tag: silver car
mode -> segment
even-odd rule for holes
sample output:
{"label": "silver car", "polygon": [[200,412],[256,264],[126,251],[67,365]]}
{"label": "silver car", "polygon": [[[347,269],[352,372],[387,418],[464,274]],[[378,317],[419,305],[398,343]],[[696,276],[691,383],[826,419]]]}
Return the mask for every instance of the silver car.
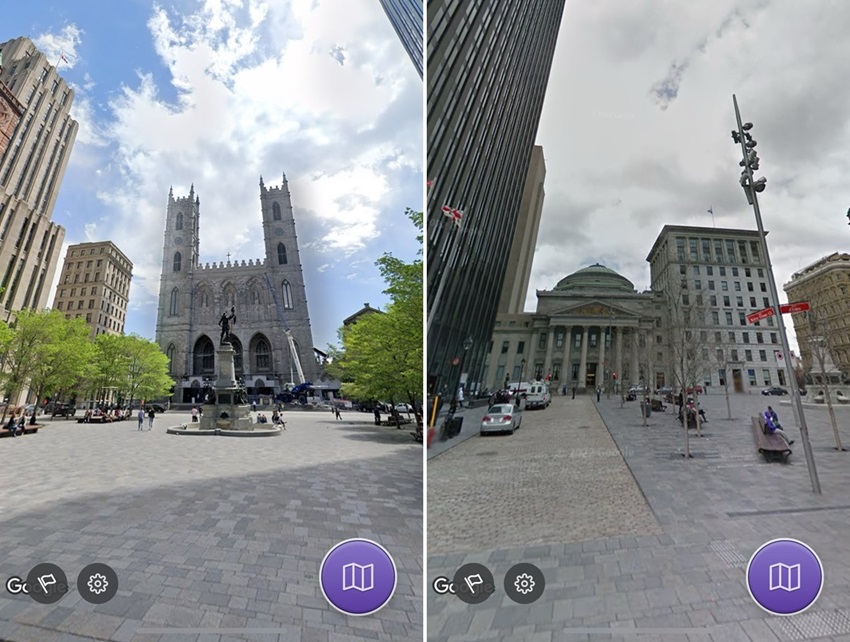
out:
{"label": "silver car", "polygon": [[509,432],[511,435],[516,429],[520,427],[522,420],[522,413],[520,407],[514,404],[496,404],[489,408],[487,413],[482,420],[480,430],[481,435],[492,432]]}

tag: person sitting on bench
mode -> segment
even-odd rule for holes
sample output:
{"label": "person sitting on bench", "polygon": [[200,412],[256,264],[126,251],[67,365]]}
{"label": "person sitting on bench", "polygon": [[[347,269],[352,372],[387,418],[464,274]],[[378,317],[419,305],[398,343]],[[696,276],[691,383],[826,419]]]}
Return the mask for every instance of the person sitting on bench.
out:
{"label": "person sitting on bench", "polygon": [[789,446],[793,444],[794,440],[790,439],[782,429],[776,413],[769,405],[767,409],[763,414],[766,434],[778,434]]}

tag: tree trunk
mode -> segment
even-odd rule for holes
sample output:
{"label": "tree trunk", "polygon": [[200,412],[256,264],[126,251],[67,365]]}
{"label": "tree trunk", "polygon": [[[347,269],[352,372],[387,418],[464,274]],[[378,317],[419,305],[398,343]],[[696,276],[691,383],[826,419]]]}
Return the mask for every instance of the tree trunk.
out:
{"label": "tree trunk", "polygon": [[835,413],[829,392],[828,384],[824,380],[823,386],[823,390],[833,430],[837,450],[841,451],[842,449],[839,430],[837,424]]}
{"label": "tree trunk", "polygon": [[728,378],[725,387],[725,394],[727,409],[727,420],[732,420],[730,400],[729,393]]}

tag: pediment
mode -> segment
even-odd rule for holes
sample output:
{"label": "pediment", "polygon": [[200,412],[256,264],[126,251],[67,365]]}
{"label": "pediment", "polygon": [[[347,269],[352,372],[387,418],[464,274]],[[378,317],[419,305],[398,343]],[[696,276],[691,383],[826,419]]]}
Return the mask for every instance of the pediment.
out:
{"label": "pediment", "polygon": [[633,318],[638,319],[640,315],[631,310],[610,303],[602,300],[592,300],[579,302],[547,313],[549,317],[558,316],[581,317],[606,318],[613,316],[619,318]]}

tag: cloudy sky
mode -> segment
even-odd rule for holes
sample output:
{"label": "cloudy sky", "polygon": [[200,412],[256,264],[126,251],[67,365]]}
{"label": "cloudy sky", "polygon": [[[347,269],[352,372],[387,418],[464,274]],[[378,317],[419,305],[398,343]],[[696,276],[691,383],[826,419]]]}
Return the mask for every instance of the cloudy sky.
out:
{"label": "cloudy sky", "polygon": [[743,118],[753,122],[761,164],[759,173],[769,181],[759,200],[781,301],[787,301],[781,289],[795,271],[835,251],[847,251],[850,231],[846,214],[850,205],[850,84],[846,81],[850,53],[850,3],[822,0],[803,3],[792,0],[719,0],[709,3],[680,3],[667,0],[567,0],[537,142],[543,146],[547,165],[546,198],[526,309],[536,308],[535,289],[551,289],[563,276],[598,261],[628,277],[640,291],[649,286],[648,252],[664,224],[713,225],[708,209],[713,208],[716,227],[756,228],[754,215],[739,184],[741,152],[729,133],[736,126],[731,94],[736,93]]}
{"label": "cloudy sky", "polygon": [[0,40],[27,35],[56,63],[64,52],[60,73],[77,90],[72,112],[81,127],[52,219],[67,228],[66,243],[110,239],[135,263],[126,331],[154,337],[166,202],[170,186],[176,196],[187,195],[192,182],[201,202],[201,262],[263,257],[258,185],[261,174],[267,186],[278,186],[285,172],[292,196],[315,344],[320,349],[335,341],[341,321],[368,302],[374,307],[385,305],[384,285],[373,262],[386,250],[408,261],[417,254],[416,231],[402,213],[407,205],[418,209],[422,201],[422,83],[377,0],[179,0],[161,5],[146,0],[55,2],[33,0],[4,7]]}

